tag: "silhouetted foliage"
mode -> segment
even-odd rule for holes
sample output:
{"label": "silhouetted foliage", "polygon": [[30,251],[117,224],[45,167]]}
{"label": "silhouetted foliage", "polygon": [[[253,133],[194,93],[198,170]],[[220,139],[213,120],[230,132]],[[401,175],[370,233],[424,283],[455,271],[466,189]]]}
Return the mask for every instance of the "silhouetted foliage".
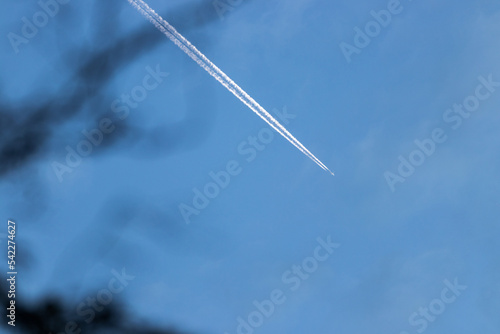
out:
{"label": "silhouetted foliage", "polygon": [[[180,332],[174,329],[160,328],[134,318],[130,315],[125,313],[121,307],[119,300],[114,300],[111,304],[105,305],[103,310],[96,313],[95,318],[88,323],[74,313],[78,305],[65,305],[63,301],[54,297],[50,297],[32,306],[26,306],[22,300],[16,300],[16,316],[15,327],[8,325],[6,321],[2,321],[1,326],[6,330],[13,333],[40,334],[86,334],[90,333],[101,334],[125,333],[166,334],[187,334],[184,332]],[[0,301],[1,306],[4,310],[8,307],[9,303],[7,296],[7,290],[2,282],[1,289]]]}
{"label": "silhouetted foliage", "polygon": [[[146,20],[140,27],[127,34],[116,35],[116,15],[128,2],[121,0],[95,1],[95,15],[91,19],[96,33],[88,41],[74,41],[71,34],[65,32],[66,26],[74,28],[72,18],[80,14],[71,9],[60,13],[56,19],[58,26],[58,45],[65,73],[69,73],[67,81],[59,87],[57,94],[50,96],[41,96],[42,87],[34,85],[24,99],[15,103],[8,101],[4,95],[0,95],[0,177],[18,169],[29,166],[46,155],[51,150],[50,143],[57,135],[60,128],[71,121],[89,118],[95,122],[105,117],[116,118],[109,110],[109,106],[114,97],[104,93],[114,78],[127,66],[162,43],[171,43]],[[57,334],[62,333],[119,333],[180,334],[178,330],[155,327],[124,312],[125,306],[119,299],[106,306],[89,323],[76,314],[77,305],[70,305],[61,298],[49,296],[35,303],[29,303],[21,298],[16,298],[16,327],[8,326],[4,312],[4,320],[0,325],[0,332]],[[183,120],[170,125],[159,126],[152,131],[136,128],[125,121],[115,122],[117,128],[97,149],[101,150],[114,146],[132,132],[135,140],[143,142],[151,152],[161,154],[180,146],[184,148],[204,134],[198,127],[206,127],[210,120],[213,94],[203,93],[203,104],[192,102],[200,100],[191,94],[199,94],[200,77],[212,80],[201,70],[189,83],[190,88],[185,91],[186,97],[187,115]],[[200,28],[219,19],[211,1],[200,1],[194,4],[183,5],[163,15],[183,33]],[[9,304],[4,278],[0,284],[0,304],[5,310]],[[210,42],[204,37],[204,47]]]}

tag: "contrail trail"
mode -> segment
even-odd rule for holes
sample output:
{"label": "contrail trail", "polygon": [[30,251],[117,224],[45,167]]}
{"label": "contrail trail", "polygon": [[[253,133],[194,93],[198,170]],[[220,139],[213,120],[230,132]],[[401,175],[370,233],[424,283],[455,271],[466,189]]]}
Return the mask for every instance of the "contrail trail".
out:
{"label": "contrail trail", "polygon": [[200,66],[204,69],[239,99],[273,128],[284,137],[304,154],[326,171],[334,175],[327,167],[306,148],[290,133],[268,112],[262,107],[241,88],[185,38],[179,32],[152,9],[142,0],[127,0],[130,4],[152,23],[173,42]]}

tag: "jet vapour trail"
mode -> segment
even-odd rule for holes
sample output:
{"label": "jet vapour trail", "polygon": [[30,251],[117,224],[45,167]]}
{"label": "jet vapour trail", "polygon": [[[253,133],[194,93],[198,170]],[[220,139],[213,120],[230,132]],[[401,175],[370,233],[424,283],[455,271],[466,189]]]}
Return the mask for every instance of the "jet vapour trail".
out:
{"label": "jet vapour trail", "polygon": [[323,169],[334,175],[327,167],[308,150],[271,115],[222,71],[214,64],[193,45],[186,39],[172,26],[152,9],[142,0],[128,0],[128,2],[154,25],[159,30],[163,33],[191,58],[238,98],[265,121],[275,130],[279,133],[303,153],[317,164]]}

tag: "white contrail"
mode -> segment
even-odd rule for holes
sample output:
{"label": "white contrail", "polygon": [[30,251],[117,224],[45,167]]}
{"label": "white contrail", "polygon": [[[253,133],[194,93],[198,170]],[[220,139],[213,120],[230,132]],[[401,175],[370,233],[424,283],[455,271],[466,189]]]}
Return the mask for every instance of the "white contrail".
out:
{"label": "white contrail", "polygon": [[334,175],[329,169],[306,148],[290,133],[268,112],[262,107],[222,71],[205,56],[173,27],[152,9],[142,0],[127,0],[134,7],[172,41],[198,64],[238,98],[265,121],[275,130],[279,133],[302,152],[322,168]]}

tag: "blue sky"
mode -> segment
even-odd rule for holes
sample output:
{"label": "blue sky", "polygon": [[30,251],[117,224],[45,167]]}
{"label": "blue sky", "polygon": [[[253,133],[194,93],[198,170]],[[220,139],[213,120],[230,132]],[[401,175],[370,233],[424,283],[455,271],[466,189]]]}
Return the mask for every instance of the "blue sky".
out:
{"label": "blue sky", "polygon": [[[362,29],[373,19],[369,12],[385,10],[391,1],[244,0],[219,16],[211,1],[151,1],[147,2],[209,58],[269,111],[292,114],[286,128],[337,175],[331,177],[277,134],[251,162],[237,149],[252,136],[257,136],[267,125],[166,38],[117,70],[96,95],[89,93],[80,112],[52,125],[50,135],[38,153],[2,176],[0,209],[3,219],[16,219],[23,274],[19,278],[22,296],[31,301],[53,292],[76,304],[106,286],[113,270],[125,270],[136,277],[120,295],[134,314],[146,319],[200,333],[237,333],[238,317],[247,318],[255,309],[252,301],[268,299],[272,290],[281,289],[287,297],[254,333],[418,333],[498,333],[500,304],[498,227],[499,203],[500,86],[455,130],[442,118],[447,109],[473,95],[482,77],[500,81],[500,67],[498,63],[499,3],[490,1],[400,1],[401,11],[348,63],[339,46],[343,42],[354,45],[355,26]],[[21,34],[22,16],[30,17],[41,9],[35,1],[11,4],[2,13],[1,82],[3,107],[11,106],[12,117],[20,122],[28,116],[18,105],[39,106],[53,99],[62,103],[67,94],[89,88],[75,80],[74,70],[93,54],[138,29],[149,29],[155,38],[161,34],[124,1],[115,1],[102,10],[98,1],[70,1],[15,54],[8,37],[9,32]],[[110,109],[113,102],[142,84],[148,67],[169,73],[125,119],[113,121],[125,129],[98,147],[59,182],[52,162],[64,163],[67,145],[74,148]],[[229,161],[236,161],[241,170],[187,225],[178,207],[183,203],[192,206],[194,188],[201,189],[212,180],[209,173],[225,170]],[[447,136],[412,174],[391,189],[383,173],[397,173],[400,155],[406,159],[418,148],[413,141],[429,139],[437,127]],[[292,292],[282,278],[283,273],[313,255],[319,239],[329,237],[341,246]],[[443,289],[456,279],[467,288],[425,327],[410,324],[409,317],[442,296]],[[199,25],[196,16],[177,8],[201,3],[211,10],[212,20]]]}

